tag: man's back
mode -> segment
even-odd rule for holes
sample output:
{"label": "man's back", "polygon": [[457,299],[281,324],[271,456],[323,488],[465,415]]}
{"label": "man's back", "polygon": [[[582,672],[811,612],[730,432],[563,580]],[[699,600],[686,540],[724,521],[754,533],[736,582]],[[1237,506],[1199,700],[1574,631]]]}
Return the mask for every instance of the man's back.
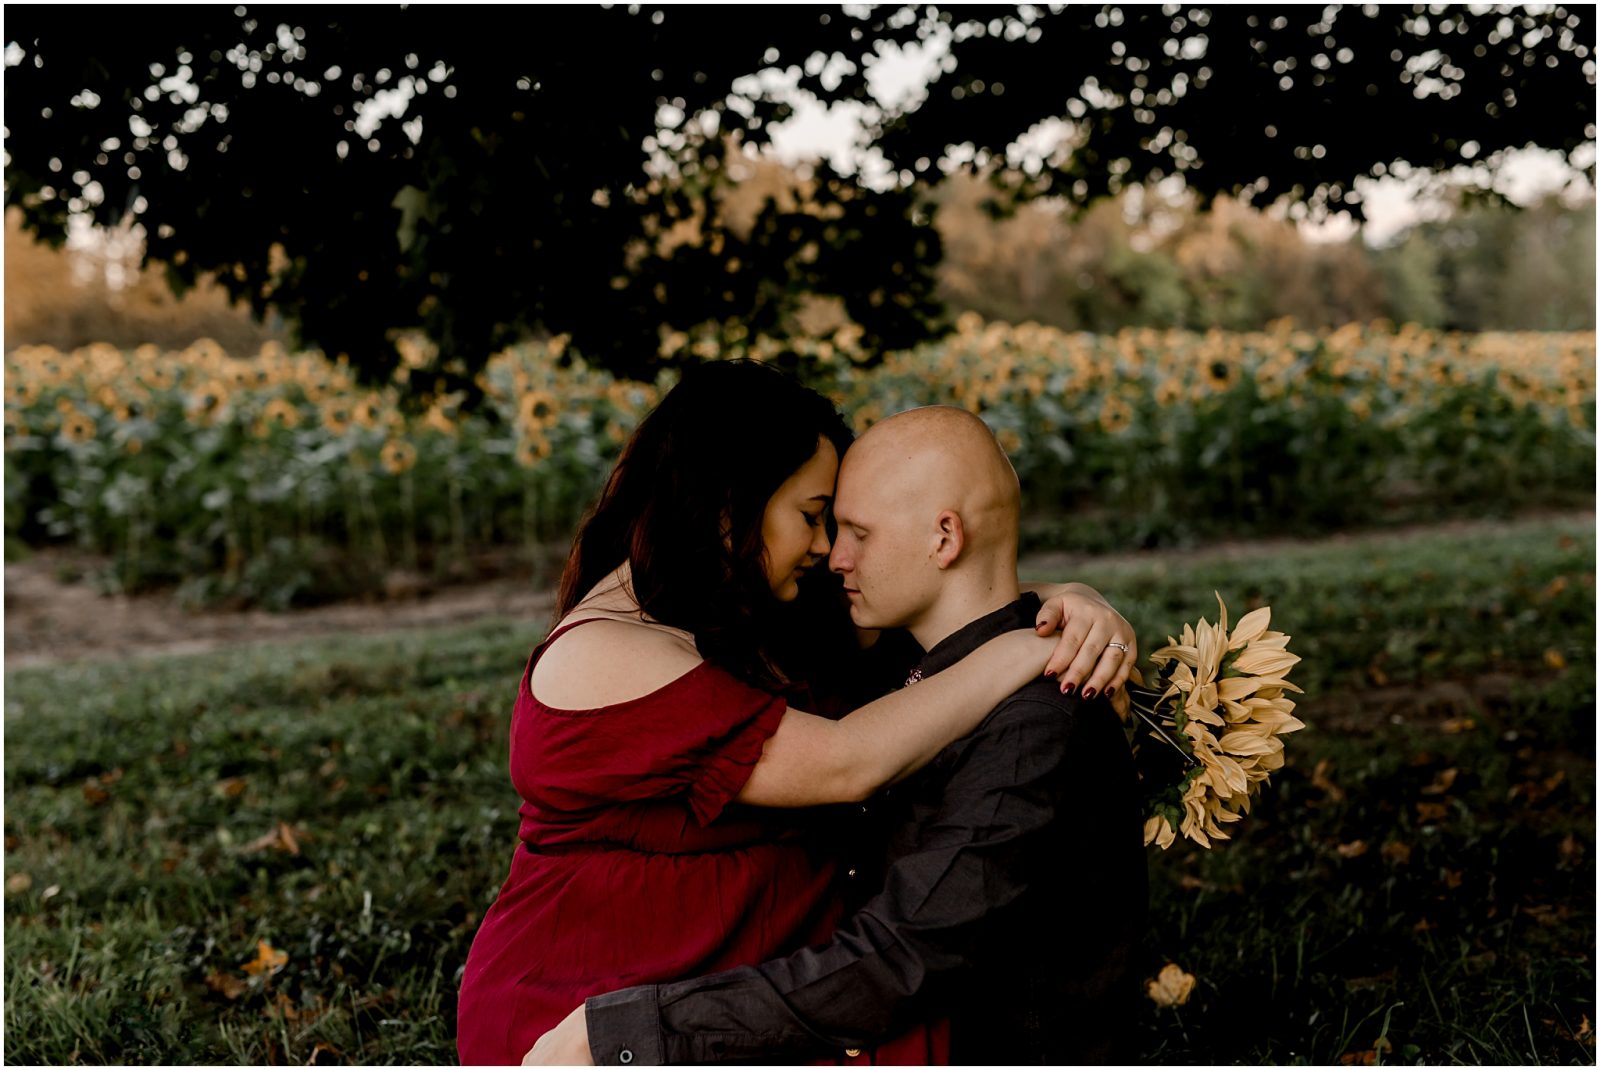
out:
{"label": "man's back", "polygon": [[[926,900],[935,910],[940,899],[980,898],[989,906],[977,928],[961,942],[975,945],[976,955],[939,1001],[950,1009],[955,1063],[1101,1063],[1131,1058],[1131,1013],[1136,997],[1136,957],[1147,910],[1147,876],[1136,772],[1120,719],[1105,699],[1062,695],[1051,680],[1025,686],[997,707],[976,731],[946,748],[929,766],[888,795],[888,868],[914,866],[929,889],[952,880],[970,882],[969,889],[943,888]],[[976,623],[930,653],[922,668],[925,677],[1010,625],[1029,627],[1034,609],[1024,601]],[[1016,844],[1010,861],[975,869],[954,866],[939,872],[940,847],[975,837]]]}

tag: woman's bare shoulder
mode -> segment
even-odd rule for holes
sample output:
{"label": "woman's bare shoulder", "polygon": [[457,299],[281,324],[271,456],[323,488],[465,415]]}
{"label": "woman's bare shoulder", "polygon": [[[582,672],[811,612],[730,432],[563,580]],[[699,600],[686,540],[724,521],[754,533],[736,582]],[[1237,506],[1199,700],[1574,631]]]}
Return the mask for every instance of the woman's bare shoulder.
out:
{"label": "woman's bare shoulder", "polygon": [[649,695],[698,667],[703,662],[689,634],[666,626],[608,616],[584,618],[586,622],[561,635],[542,652],[530,678],[530,690],[540,703],[557,709],[588,710],[617,704]]}

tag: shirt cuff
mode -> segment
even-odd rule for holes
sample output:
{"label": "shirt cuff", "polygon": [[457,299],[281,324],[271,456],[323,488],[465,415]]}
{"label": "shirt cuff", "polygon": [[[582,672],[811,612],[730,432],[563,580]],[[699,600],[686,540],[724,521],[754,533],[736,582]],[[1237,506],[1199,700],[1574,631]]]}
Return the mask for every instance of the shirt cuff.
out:
{"label": "shirt cuff", "polygon": [[658,985],[644,985],[593,997],[585,1001],[585,1014],[591,1054],[595,1065],[662,1065],[664,1056],[659,1021]]}

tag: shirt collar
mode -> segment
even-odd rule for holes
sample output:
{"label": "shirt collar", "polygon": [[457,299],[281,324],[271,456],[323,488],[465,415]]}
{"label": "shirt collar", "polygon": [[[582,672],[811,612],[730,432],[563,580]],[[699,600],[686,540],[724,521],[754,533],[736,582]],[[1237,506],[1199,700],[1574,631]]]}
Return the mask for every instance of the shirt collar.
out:
{"label": "shirt collar", "polygon": [[926,678],[952,665],[991,639],[1010,631],[1034,628],[1042,605],[1038,595],[1028,591],[1018,599],[999,609],[973,621],[944,639],[927,652],[913,673],[913,679]]}

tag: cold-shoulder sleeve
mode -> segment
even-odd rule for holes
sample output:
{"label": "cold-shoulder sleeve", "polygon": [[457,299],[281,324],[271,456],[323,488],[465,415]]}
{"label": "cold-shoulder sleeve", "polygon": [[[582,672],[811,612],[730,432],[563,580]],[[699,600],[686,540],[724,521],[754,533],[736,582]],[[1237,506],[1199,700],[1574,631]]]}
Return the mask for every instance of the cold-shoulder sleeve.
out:
{"label": "cold-shoulder sleeve", "polygon": [[751,687],[710,663],[704,663],[649,696],[593,710],[567,711],[541,706],[524,687],[512,725],[511,753],[513,780],[523,797],[546,811],[574,813],[624,802],[680,797],[702,827],[714,821],[742,789],[787,709],[785,698]]}

